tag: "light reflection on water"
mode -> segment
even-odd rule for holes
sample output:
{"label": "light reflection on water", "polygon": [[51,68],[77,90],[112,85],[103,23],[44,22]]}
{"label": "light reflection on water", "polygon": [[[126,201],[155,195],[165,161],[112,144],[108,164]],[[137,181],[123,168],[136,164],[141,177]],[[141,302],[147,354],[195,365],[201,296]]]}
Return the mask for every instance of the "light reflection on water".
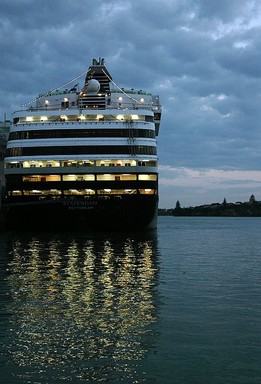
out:
{"label": "light reflection on water", "polygon": [[5,309],[9,316],[5,331],[6,359],[2,365],[2,375],[12,377],[11,383],[25,383],[96,382],[107,382],[142,383],[151,382],[139,362],[152,352],[156,334],[157,313],[156,309],[158,268],[158,257],[156,233],[148,234],[119,234],[69,235],[55,234],[50,237],[46,234],[10,236],[6,283],[6,294],[10,294],[9,303]]}

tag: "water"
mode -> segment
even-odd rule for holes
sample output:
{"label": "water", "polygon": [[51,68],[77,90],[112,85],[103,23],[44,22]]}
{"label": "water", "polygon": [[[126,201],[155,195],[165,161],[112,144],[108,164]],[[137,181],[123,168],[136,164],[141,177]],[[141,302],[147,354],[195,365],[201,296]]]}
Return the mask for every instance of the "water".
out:
{"label": "water", "polygon": [[260,264],[261,248],[261,218],[194,218],[160,217],[158,230],[150,233],[64,233],[0,233],[0,291],[1,295],[0,318],[1,351],[0,360],[0,382],[6,384],[110,383],[199,384],[253,384],[261,382],[260,360],[261,312]]}

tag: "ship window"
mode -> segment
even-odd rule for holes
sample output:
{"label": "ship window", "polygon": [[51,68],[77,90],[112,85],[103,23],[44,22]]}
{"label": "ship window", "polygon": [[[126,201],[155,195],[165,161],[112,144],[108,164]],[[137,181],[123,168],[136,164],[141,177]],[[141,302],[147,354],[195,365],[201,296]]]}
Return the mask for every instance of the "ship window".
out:
{"label": "ship window", "polygon": [[61,180],[61,176],[59,175],[29,175],[27,176],[23,176],[23,182],[42,182],[49,181],[59,181]]}
{"label": "ship window", "polygon": [[152,195],[156,193],[156,190],[152,189],[139,189],[139,193],[141,194]]}
{"label": "ship window", "polygon": [[148,122],[153,122],[154,120],[153,116],[146,115],[145,117],[145,121]]}
{"label": "ship window", "polygon": [[[106,129],[71,129],[67,129],[53,130],[34,130],[18,132],[11,132],[9,136],[9,140],[27,139],[48,138],[62,138],[85,137],[128,137],[131,135],[133,137],[155,138],[155,131],[151,129],[137,129],[133,128],[131,131],[124,129],[112,129],[114,128]],[[67,116],[60,116],[61,121],[66,121]],[[77,120],[82,121],[81,115]]]}
{"label": "ship window", "polygon": [[46,195],[44,196],[49,195],[58,195],[58,196],[62,194],[61,190],[53,189],[49,189],[51,190],[28,190],[24,191],[24,195]]}
{"label": "ship window", "polygon": [[153,167],[157,166],[157,161],[151,160],[153,161],[147,161],[146,165],[147,163],[147,166],[153,166]]}
{"label": "ship window", "polygon": [[41,195],[42,193],[42,191],[38,190],[30,190],[28,191],[24,191],[24,194],[25,196],[30,195]]}
{"label": "ship window", "polygon": [[125,181],[126,179],[126,181],[131,180],[136,180],[137,178],[138,177],[134,174],[121,174],[121,180]]}
{"label": "ship window", "polygon": [[19,168],[20,166],[21,165],[17,162],[12,162],[10,163],[6,163],[6,168]]}
{"label": "ship window", "polygon": [[114,180],[118,181],[122,180],[120,181],[136,180],[137,178],[138,177],[134,174],[98,174],[97,176],[97,180],[100,181],[110,181]]}
{"label": "ship window", "polygon": [[[14,148],[8,148],[6,152],[6,156],[35,156],[58,155],[71,155],[94,154],[126,154],[130,153],[130,147],[123,145],[116,145],[100,146],[92,145],[88,146],[82,145],[83,146],[59,146],[27,147],[20,148],[20,147]],[[145,145],[143,146],[131,146],[132,150],[137,154],[142,155],[156,155],[157,151],[155,146],[149,146]],[[145,165],[145,163],[141,165]]]}
{"label": "ship window", "polygon": [[104,174],[100,175],[97,175],[97,180],[101,181],[114,180],[115,180],[115,175],[113,174]]}
{"label": "ship window", "polygon": [[64,109],[69,108],[69,101],[65,101],[61,102],[61,108]]}
{"label": "ship window", "polygon": [[79,162],[73,161],[64,161],[63,164],[64,167],[80,166],[85,167],[83,166],[88,167],[95,165],[93,161],[83,161]]}
{"label": "ship window", "polygon": [[140,174],[139,176],[138,174],[138,179],[141,180],[147,181],[145,180],[152,181],[156,181],[157,179],[157,175],[153,174]]}
{"label": "ship window", "polygon": [[132,194],[136,194],[137,192],[137,190],[135,189],[100,189],[102,190],[97,190],[98,195],[117,195]]}
{"label": "ship window", "polygon": [[9,190],[8,195],[15,196],[20,195],[18,196],[22,195],[22,191],[18,190],[12,190],[14,191],[10,191]]}
{"label": "ship window", "polygon": [[95,190],[91,189],[70,189],[68,190],[64,190],[64,195],[93,195],[95,194]]}
{"label": "ship window", "polygon": [[77,175],[75,174],[72,174],[68,175],[62,175],[63,181],[93,181],[95,180],[95,176],[92,174],[88,175],[90,174]]}

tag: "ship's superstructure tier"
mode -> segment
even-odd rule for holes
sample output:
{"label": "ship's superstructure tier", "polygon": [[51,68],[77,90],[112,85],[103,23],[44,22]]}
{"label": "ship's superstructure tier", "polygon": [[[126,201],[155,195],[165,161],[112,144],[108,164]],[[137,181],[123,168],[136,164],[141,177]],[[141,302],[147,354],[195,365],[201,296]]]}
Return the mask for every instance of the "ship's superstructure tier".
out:
{"label": "ship's superstructure tier", "polygon": [[77,84],[70,90],[56,91],[41,95],[37,98],[35,106],[14,113],[7,146],[5,161],[6,189],[6,197],[9,204],[32,202],[59,202],[67,208],[75,201],[93,201],[94,206],[99,200],[131,199],[133,195],[147,197],[152,201],[154,208],[158,197],[158,162],[156,136],[158,136],[161,113],[159,98],[141,90],[128,90],[117,88],[104,64],[104,59],[94,60],[88,71],[82,88]]}

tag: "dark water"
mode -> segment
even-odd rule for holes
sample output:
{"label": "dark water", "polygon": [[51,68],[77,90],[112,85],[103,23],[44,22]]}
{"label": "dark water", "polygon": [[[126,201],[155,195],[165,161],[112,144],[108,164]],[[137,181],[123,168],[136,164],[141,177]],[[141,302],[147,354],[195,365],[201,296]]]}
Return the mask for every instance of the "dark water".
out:
{"label": "dark water", "polygon": [[1,296],[0,317],[1,350],[0,361],[0,382],[15,384],[97,383],[214,384],[223,383],[228,384],[261,383],[260,361],[261,317],[260,259],[261,255],[261,218],[182,218],[160,217],[157,231],[145,234],[131,233],[0,233],[0,292]]}

